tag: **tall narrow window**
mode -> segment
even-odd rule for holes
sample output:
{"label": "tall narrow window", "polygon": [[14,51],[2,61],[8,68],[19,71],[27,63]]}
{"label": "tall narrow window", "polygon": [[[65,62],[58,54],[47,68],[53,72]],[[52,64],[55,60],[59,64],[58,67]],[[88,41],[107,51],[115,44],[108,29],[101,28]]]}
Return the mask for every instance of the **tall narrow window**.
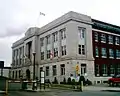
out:
{"label": "tall narrow window", "polygon": [[99,57],[99,51],[97,45],[95,48],[95,56],[98,57]]}
{"label": "tall narrow window", "polygon": [[86,46],[82,45],[82,55],[85,55],[85,47]]}
{"label": "tall narrow window", "polygon": [[54,57],[57,57],[58,55],[58,48],[54,48]]}
{"label": "tall narrow window", "polygon": [[99,74],[100,69],[99,66],[100,68],[99,64],[95,64],[95,72],[96,76],[100,76],[100,72]]}
{"label": "tall narrow window", "polygon": [[108,73],[107,70],[108,72],[107,65],[106,64],[102,64],[102,76],[107,76],[108,74]]}
{"label": "tall narrow window", "polygon": [[120,50],[117,49],[116,52],[116,58],[119,59],[120,59]]}
{"label": "tall narrow window", "polygon": [[102,43],[106,43],[106,35],[105,34],[101,34],[101,41]]}
{"label": "tall narrow window", "polygon": [[51,58],[50,57],[51,51],[49,50],[47,50],[47,59]]}
{"label": "tall narrow window", "polygon": [[110,64],[110,74],[112,77],[115,73],[115,69],[114,64]]}
{"label": "tall narrow window", "polygon": [[61,64],[60,68],[61,66],[61,75],[65,75],[65,64]]}
{"label": "tall narrow window", "polygon": [[79,35],[80,39],[85,38],[85,33],[86,29],[81,27],[78,27],[79,33]]}
{"label": "tall narrow window", "polygon": [[50,35],[48,35],[47,37],[46,35],[47,43],[48,44],[50,44]]}
{"label": "tall narrow window", "polygon": [[66,45],[62,46],[61,45],[62,55],[62,56],[66,55]]}
{"label": "tall narrow window", "polygon": [[55,64],[52,68],[53,68],[53,76],[57,75],[57,71],[56,66]]}
{"label": "tall narrow window", "polygon": [[85,45],[78,45],[78,50],[79,54],[84,55],[85,55]]}
{"label": "tall narrow window", "polygon": [[46,76],[49,76],[49,66],[47,66],[46,69]]}
{"label": "tall narrow window", "polygon": [[61,34],[61,38],[62,40],[66,38],[66,28],[64,28],[60,30]]}
{"label": "tall narrow window", "polygon": [[118,45],[120,44],[120,38],[118,37],[116,37],[115,40],[115,44]]}
{"label": "tall narrow window", "polygon": [[41,38],[40,41],[40,45],[43,46],[44,46],[44,38]]}
{"label": "tall narrow window", "polygon": [[108,37],[108,42],[109,44],[113,44],[113,37],[114,36],[110,35]]}
{"label": "tall narrow window", "polygon": [[117,64],[117,74],[120,74],[120,64]]}
{"label": "tall narrow window", "polygon": [[58,41],[58,32],[54,32],[56,33],[53,33],[53,38],[54,42]]}
{"label": "tall narrow window", "polygon": [[94,32],[94,38],[97,43],[98,41],[98,33],[96,32]]}
{"label": "tall narrow window", "polygon": [[41,60],[44,60],[44,52],[41,52]]}
{"label": "tall narrow window", "polygon": [[107,57],[106,48],[102,48],[101,52],[102,50],[102,58],[106,58]]}
{"label": "tall narrow window", "polygon": [[109,49],[109,58],[114,58],[114,54],[113,49]]}

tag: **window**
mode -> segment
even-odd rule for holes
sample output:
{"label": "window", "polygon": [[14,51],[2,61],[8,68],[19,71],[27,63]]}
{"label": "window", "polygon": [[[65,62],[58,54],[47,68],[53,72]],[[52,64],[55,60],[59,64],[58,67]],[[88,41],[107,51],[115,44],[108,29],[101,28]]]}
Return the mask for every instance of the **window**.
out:
{"label": "window", "polygon": [[54,42],[58,41],[58,32],[54,32],[56,33],[53,33],[53,38]]}
{"label": "window", "polygon": [[61,34],[61,39],[65,39],[66,37],[66,29],[64,28],[60,30]]}
{"label": "window", "polygon": [[109,58],[114,58],[114,54],[113,49],[109,49]]}
{"label": "window", "polygon": [[40,67],[40,72],[43,71],[43,67]]}
{"label": "window", "polygon": [[47,59],[51,58],[50,57],[51,51],[49,50],[47,50]]}
{"label": "window", "polygon": [[96,76],[100,76],[99,70],[100,72],[100,68],[99,64],[95,64],[95,72]]}
{"label": "window", "polygon": [[53,76],[57,75],[57,71],[56,66],[55,64],[52,68],[53,68]]}
{"label": "window", "polygon": [[115,73],[115,68],[113,64],[110,64],[110,76],[113,76]]}
{"label": "window", "polygon": [[46,70],[46,76],[49,76],[49,67],[47,65]]}
{"label": "window", "polygon": [[87,64],[81,64],[81,74],[84,75],[85,75],[86,72],[87,74],[86,65]]}
{"label": "window", "polygon": [[82,55],[85,55],[85,47],[86,46],[82,45]]}
{"label": "window", "polygon": [[50,44],[50,36],[49,34],[46,38],[47,40],[47,44]]}
{"label": "window", "polygon": [[44,60],[44,52],[41,52],[41,60]]}
{"label": "window", "polygon": [[87,29],[80,27],[79,28],[78,26],[79,34],[80,39],[85,38],[85,30]]}
{"label": "window", "polygon": [[113,37],[114,36],[110,35],[108,37],[108,42],[109,44],[113,44]]}
{"label": "window", "polygon": [[94,32],[94,38],[97,43],[98,41],[98,33],[96,32]]}
{"label": "window", "polygon": [[120,44],[120,40],[119,37],[116,37],[115,40],[115,44],[118,45]]}
{"label": "window", "polygon": [[95,56],[98,57],[99,57],[99,51],[97,45],[95,48]]}
{"label": "window", "polygon": [[62,64],[60,65],[61,69],[61,75],[65,75],[65,64]]}
{"label": "window", "polygon": [[17,79],[17,72],[16,70],[15,79]]}
{"label": "window", "polygon": [[120,64],[117,64],[117,74],[120,74]]}
{"label": "window", "polygon": [[62,53],[62,57],[64,55],[66,55],[66,45],[62,46],[61,47]]}
{"label": "window", "polygon": [[120,57],[120,50],[117,49],[116,52],[116,58],[119,59]]}
{"label": "window", "polygon": [[85,55],[85,45],[78,45],[79,48],[78,49],[79,54],[84,55]]}
{"label": "window", "polygon": [[102,48],[102,58],[106,58],[107,56],[106,52],[106,48]]}
{"label": "window", "polygon": [[44,46],[44,38],[41,38],[40,41],[41,42],[40,45],[43,46]]}
{"label": "window", "polygon": [[106,43],[106,35],[105,34],[101,34],[101,41],[102,43]]}
{"label": "window", "polygon": [[58,55],[58,48],[54,48],[54,57],[57,57]]}
{"label": "window", "polygon": [[21,70],[19,70],[19,79],[21,76]]}
{"label": "window", "polygon": [[107,66],[108,65],[104,64],[102,66],[102,76],[107,76]]}
{"label": "window", "polygon": [[12,73],[12,77],[14,80],[14,70]]}

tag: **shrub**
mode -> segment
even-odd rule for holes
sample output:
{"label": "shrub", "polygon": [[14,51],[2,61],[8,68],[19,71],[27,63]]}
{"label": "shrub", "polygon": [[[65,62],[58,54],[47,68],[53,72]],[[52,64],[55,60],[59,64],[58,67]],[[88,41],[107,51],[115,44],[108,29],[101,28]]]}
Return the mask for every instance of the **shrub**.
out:
{"label": "shrub", "polygon": [[55,76],[53,84],[58,84],[58,81],[56,77]]}
{"label": "shrub", "polygon": [[74,85],[75,85],[75,79],[72,79],[72,80],[71,84]]}
{"label": "shrub", "polygon": [[63,84],[66,84],[66,79],[64,77],[63,82]]}
{"label": "shrub", "polygon": [[71,84],[71,78],[69,77],[67,81],[67,84]]}

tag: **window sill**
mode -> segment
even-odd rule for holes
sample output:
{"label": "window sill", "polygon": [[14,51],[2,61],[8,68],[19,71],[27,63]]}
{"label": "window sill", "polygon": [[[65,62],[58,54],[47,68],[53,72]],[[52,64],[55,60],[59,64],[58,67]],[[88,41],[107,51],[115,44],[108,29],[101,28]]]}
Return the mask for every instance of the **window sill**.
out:
{"label": "window sill", "polygon": [[106,56],[102,56],[102,58],[108,58]]}
{"label": "window sill", "polygon": [[105,41],[101,41],[101,43],[107,43]]}

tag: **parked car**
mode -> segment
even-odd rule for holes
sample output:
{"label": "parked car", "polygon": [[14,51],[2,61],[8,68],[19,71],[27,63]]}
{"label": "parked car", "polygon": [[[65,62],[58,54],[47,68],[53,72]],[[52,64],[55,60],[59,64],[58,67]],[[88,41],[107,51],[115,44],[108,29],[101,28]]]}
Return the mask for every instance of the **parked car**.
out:
{"label": "parked car", "polygon": [[117,76],[113,76],[113,77],[108,79],[108,82],[109,86],[113,86],[118,85],[120,84],[120,75],[115,75]]}

